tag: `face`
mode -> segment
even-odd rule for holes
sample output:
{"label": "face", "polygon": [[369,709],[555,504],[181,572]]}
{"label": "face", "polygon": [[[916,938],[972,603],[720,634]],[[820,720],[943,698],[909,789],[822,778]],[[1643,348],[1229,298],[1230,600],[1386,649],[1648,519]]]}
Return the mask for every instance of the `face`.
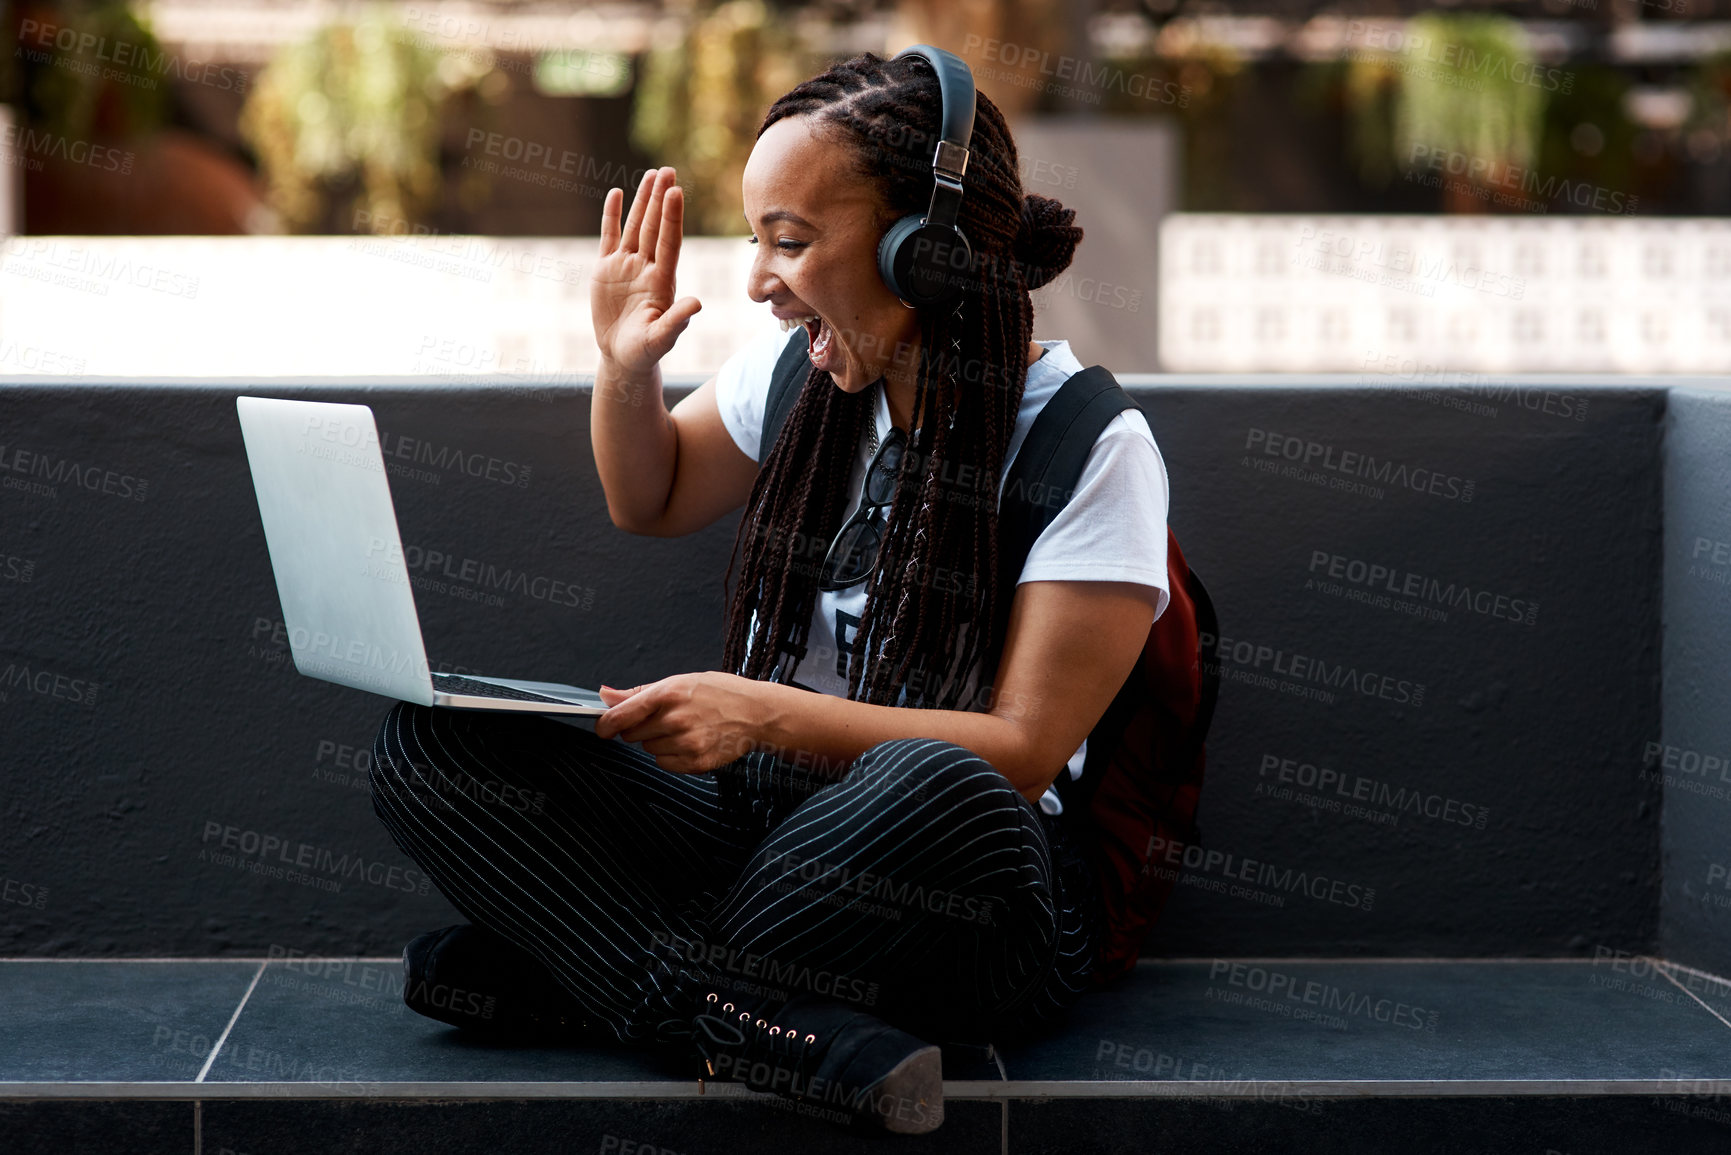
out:
{"label": "face", "polygon": [[887,211],[874,187],[855,173],[853,156],[843,144],[814,132],[812,116],[779,120],[758,139],[743,173],[743,206],[757,246],[747,288],[752,300],[770,305],[777,319],[804,321],[811,340],[813,365],[828,371],[839,388],[856,393],[883,376],[911,372],[918,346],[919,326],[917,312],[902,305],[877,274],[876,252]]}

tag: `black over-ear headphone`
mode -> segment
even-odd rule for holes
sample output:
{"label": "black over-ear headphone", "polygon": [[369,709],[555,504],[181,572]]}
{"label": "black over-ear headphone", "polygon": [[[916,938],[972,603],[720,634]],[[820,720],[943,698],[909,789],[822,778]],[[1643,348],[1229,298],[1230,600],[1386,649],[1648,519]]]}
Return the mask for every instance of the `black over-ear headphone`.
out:
{"label": "black over-ear headphone", "polygon": [[911,55],[921,56],[931,65],[939,81],[941,100],[941,133],[932,160],[934,187],[930,206],[925,214],[904,216],[890,227],[878,245],[878,267],[883,281],[903,302],[919,308],[943,304],[957,296],[973,265],[971,247],[957,224],[975,114],[975,87],[968,64],[950,52],[920,43],[902,51],[895,59]]}

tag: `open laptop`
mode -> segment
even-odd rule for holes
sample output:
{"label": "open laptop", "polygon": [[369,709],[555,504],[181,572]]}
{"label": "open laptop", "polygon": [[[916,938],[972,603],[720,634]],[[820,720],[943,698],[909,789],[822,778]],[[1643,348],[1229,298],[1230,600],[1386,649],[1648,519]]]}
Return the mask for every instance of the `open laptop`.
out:
{"label": "open laptop", "polygon": [[599,715],[608,708],[596,692],[561,683],[435,673],[429,669],[374,418],[368,406],[238,396],[237,409],[294,662],[304,675],[423,705],[554,714]]}

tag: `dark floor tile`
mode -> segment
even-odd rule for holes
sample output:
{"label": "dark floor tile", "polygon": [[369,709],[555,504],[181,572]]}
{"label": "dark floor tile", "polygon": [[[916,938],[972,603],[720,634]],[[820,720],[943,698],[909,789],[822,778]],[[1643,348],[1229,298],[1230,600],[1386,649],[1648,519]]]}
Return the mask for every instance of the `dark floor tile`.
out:
{"label": "dark floor tile", "polygon": [[189,1081],[195,1078],[259,967],[256,962],[73,962],[0,960],[0,1077],[0,1081]]}
{"label": "dark floor tile", "polygon": [[[1404,1099],[1400,1098],[1319,1099],[1271,1095],[1264,1099],[1144,1099],[1013,1101],[1009,1118],[1009,1155],[1240,1155],[1244,1152],[1301,1152],[1305,1155],[1478,1155],[1684,1155],[1731,1150],[1731,1130],[1692,1099],[1637,1096]],[[1720,1100],[1719,1116],[1731,1120]]]}
{"label": "dark floor tile", "polygon": [[1480,963],[1220,962],[1143,964],[1126,984],[1084,997],[1060,1035],[1005,1052],[1010,1080],[1610,1079],[1731,1076],[1731,1031],[1656,973],[1620,974],[1585,963]]}
{"label": "dark floor tile", "polygon": [[271,962],[207,1077],[207,1081],[351,1083],[503,1081],[677,1081],[644,1054],[612,1045],[527,1046],[491,1042],[414,1013],[402,1003],[401,964],[340,960]]}
{"label": "dark floor tile", "polygon": [[127,1155],[186,1155],[193,1150],[195,1106],[191,1102],[91,1101],[84,1100],[34,1101],[0,1101],[0,1151],[22,1155],[76,1155],[123,1152]]}
{"label": "dark floor tile", "polygon": [[204,1104],[204,1155],[219,1155],[223,1148],[246,1155],[425,1155],[429,1152],[509,1152],[513,1155],[570,1155],[575,1152],[621,1155],[720,1155],[736,1152],[798,1154],[880,1152],[899,1154],[996,1155],[1001,1151],[1002,1106],[976,1101],[948,1103],[944,1125],[928,1136],[868,1136],[789,1112],[782,1101],[684,1100],[556,1100],[415,1104],[361,1100],[233,1101]]}

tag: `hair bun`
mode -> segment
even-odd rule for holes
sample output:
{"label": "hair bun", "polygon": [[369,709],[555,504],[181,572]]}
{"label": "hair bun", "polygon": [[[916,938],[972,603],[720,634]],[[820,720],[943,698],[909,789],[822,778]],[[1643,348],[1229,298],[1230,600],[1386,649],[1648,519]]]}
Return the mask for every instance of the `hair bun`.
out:
{"label": "hair bun", "polygon": [[1071,264],[1076,248],[1083,236],[1083,230],[1074,225],[1075,212],[1055,199],[1035,194],[1024,196],[1019,230],[1013,243],[1013,255],[1023,270],[1025,283],[1029,289],[1036,289],[1048,283]]}

